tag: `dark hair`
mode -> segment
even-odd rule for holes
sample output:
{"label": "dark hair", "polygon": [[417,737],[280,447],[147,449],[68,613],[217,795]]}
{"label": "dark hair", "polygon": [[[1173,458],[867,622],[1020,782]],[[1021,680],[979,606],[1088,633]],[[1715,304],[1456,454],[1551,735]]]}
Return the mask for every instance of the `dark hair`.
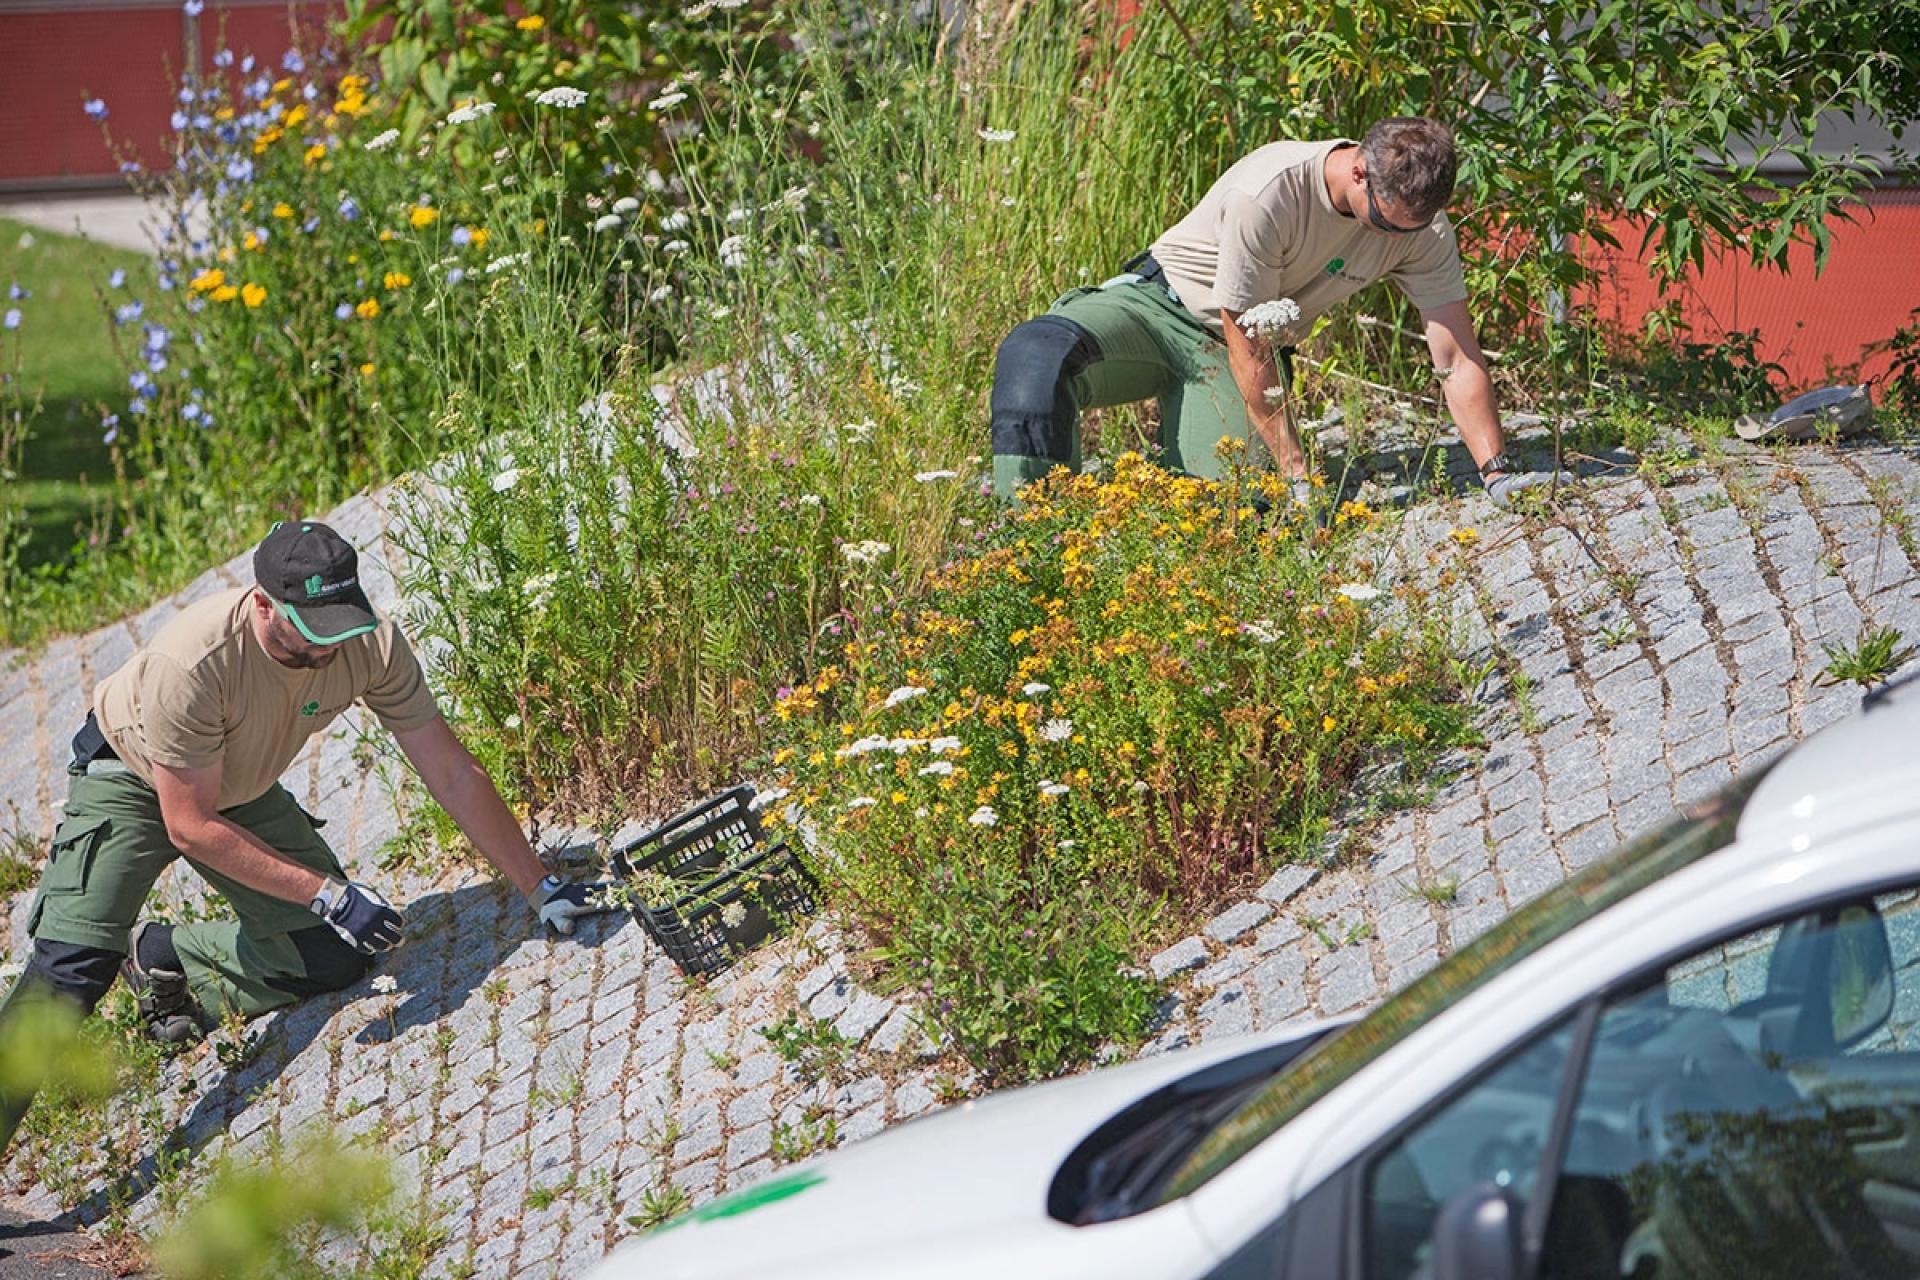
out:
{"label": "dark hair", "polygon": [[1367,165],[1368,181],[1378,198],[1384,198],[1403,206],[1419,220],[1429,220],[1443,210],[1453,194],[1458,171],[1453,133],[1444,125],[1426,117],[1395,117],[1375,122],[1360,144],[1360,152]]}

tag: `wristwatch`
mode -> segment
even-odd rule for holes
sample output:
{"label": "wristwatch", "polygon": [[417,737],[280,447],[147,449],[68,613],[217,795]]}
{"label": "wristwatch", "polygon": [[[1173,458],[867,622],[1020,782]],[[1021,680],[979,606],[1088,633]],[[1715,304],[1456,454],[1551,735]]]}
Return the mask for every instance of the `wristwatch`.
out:
{"label": "wristwatch", "polygon": [[1483,477],[1492,472],[1506,472],[1518,470],[1518,466],[1514,459],[1503,449],[1495,454],[1479,465],[1478,470]]}

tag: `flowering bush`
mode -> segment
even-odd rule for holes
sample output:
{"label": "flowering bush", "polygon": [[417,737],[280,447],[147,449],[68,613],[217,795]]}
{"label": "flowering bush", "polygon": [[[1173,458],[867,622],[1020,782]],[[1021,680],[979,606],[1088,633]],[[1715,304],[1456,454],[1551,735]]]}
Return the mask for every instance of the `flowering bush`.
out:
{"label": "flowering bush", "polygon": [[1446,637],[1415,592],[1372,585],[1366,551],[1376,516],[1358,502],[1342,505],[1330,530],[1315,530],[1296,514],[1261,520],[1250,503],[1256,489],[1290,513],[1285,484],[1267,476],[1222,486],[1170,474],[1125,454],[1110,479],[1058,476],[932,576],[925,599],[848,644],[843,662],[782,693],[775,714],[789,726],[776,785],[794,804],[785,820],[811,823],[825,880],[873,935],[890,978],[924,992],[948,1035],[979,1065],[1005,1076],[1045,1075],[1081,1058],[1100,1041],[1138,1033],[1149,1007],[1147,986],[1124,964],[1314,836],[1359,766],[1389,755],[1420,761],[1463,731],[1445,673]]}

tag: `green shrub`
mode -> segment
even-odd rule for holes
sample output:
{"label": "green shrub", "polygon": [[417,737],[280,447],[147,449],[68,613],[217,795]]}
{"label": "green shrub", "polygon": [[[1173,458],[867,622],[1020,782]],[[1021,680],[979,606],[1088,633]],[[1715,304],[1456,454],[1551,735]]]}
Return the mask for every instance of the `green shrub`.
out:
{"label": "green shrub", "polygon": [[[1392,601],[1371,583],[1365,551],[1376,516],[1361,503],[1343,503],[1328,532],[1289,516],[1256,517],[1250,490],[1173,476],[1128,453],[1110,479],[1058,477],[932,577],[924,598],[867,629],[811,683],[785,690],[776,710],[792,739],[773,759],[817,835],[822,876],[873,937],[889,979],[920,991],[942,1029],[980,1067],[1003,1078],[1047,1075],[1081,1059],[1103,1040],[1136,1035],[1149,1008],[1149,987],[1127,962],[1316,836],[1358,767],[1394,754],[1420,764],[1461,732],[1461,714],[1448,704],[1445,638],[1410,587]],[[1285,486],[1264,477],[1254,483],[1288,511]]]}

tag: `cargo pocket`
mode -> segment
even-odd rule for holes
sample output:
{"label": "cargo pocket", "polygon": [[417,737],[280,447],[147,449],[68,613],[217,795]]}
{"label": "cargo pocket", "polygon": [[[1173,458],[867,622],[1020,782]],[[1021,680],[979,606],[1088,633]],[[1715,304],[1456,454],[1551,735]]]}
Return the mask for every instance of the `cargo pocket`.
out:
{"label": "cargo pocket", "polygon": [[111,830],[111,818],[95,818],[82,821],[64,823],[56,832],[28,924],[29,935],[35,935],[48,898],[76,895],[86,892],[98,852]]}

